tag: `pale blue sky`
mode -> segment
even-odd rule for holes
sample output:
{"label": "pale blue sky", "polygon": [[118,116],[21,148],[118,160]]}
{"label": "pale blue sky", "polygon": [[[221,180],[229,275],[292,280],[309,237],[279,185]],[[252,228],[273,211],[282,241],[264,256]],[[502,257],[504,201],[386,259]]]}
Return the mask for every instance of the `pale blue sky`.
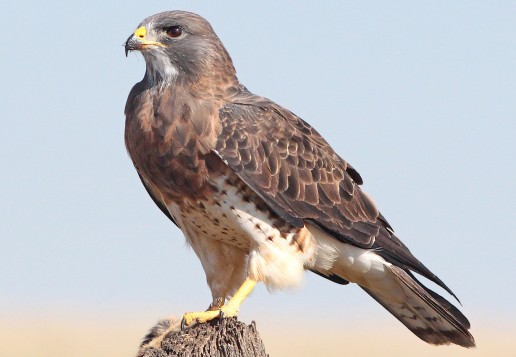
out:
{"label": "pale blue sky", "polygon": [[[197,12],[209,20],[233,58],[240,80],[253,92],[271,98],[311,123],[364,177],[364,189],[371,194],[400,237],[423,262],[449,285],[462,300],[465,312],[474,327],[500,319],[511,322],[516,318],[514,303],[516,274],[515,250],[516,154],[516,2],[506,1],[374,2],[252,2],[145,2],[128,0],[118,3],[94,0],[83,3],[14,1],[3,6],[1,73],[2,129],[0,133],[0,315],[88,312],[95,316],[146,314],[151,321],[160,317],[205,308],[211,300],[200,264],[180,233],[154,205],[143,188],[123,147],[124,103],[131,86],[144,76],[144,59],[137,53],[125,58],[122,44],[143,18],[160,11],[179,9]],[[393,328],[404,328],[358,288],[337,286],[308,273],[304,286],[295,292],[269,294],[261,286],[242,307],[241,318],[260,321],[264,315],[290,319],[308,307],[308,319],[322,326],[325,320],[350,319],[349,315],[392,321]]]}

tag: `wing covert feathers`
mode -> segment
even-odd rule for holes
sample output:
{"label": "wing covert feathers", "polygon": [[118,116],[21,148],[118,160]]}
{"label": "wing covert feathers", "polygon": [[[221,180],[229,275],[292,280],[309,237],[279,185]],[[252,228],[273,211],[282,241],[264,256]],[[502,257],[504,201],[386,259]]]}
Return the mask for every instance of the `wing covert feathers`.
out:
{"label": "wing covert feathers", "polygon": [[296,227],[302,227],[309,221],[339,241],[363,248],[373,248],[386,260],[407,269],[415,271],[436,283],[453,295],[452,291],[436,276],[414,257],[408,249],[393,233],[392,229],[386,220],[377,209],[374,203],[361,189],[362,179],[356,170],[339,156],[317,131],[296,115],[265,98],[254,95],[243,88],[233,99],[219,110],[221,129],[216,145],[216,151],[225,163],[231,167],[244,182],[254,190],[275,213]]}
{"label": "wing covert feathers", "polygon": [[356,171],[335,153],[328,143],[308,124],[298,117],[264,98],[244,95],[235,99],[236,103],[228,103],[219,112],[222,128],[216,146],[216,150],[223,160],[258,194],[282,217],[292,224],[303,227],[305,220],[312,221],[342,240],[364,248],[372,246],[379,231],[377,220],[379,213],[372,200],[358,188],[362,180]]}

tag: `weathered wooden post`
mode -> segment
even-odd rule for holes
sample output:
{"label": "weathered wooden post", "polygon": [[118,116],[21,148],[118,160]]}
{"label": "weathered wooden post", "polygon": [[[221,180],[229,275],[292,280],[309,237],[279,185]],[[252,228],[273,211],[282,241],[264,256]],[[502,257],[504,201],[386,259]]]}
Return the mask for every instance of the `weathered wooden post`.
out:
{"label": "weathered wooden post", "polygon": [[267,357],[268,355],[254,323],[247,325],[234,318],[229,318],[212,321],[208,323],[200,324],[181,330],[180,321],[168,320],[162,320],[155,326],[143,340],[138,357],[209,357]]}

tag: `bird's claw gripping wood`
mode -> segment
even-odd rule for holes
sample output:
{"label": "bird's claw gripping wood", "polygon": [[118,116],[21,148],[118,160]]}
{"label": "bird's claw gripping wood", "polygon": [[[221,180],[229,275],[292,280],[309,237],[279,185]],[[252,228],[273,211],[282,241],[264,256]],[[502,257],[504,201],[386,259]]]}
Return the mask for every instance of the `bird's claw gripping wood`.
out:
{"label": "bird's claw gripping wood", "polygon": [[181,329],[185,329],[185,328],[193,325],[196,323],[205,323],[215,319],[221,317],[221,310],[208,310],[210,311],[196,312],[189,312],[184,314],[181,323]]}
{"label": "bird's claw gripping wood", "polygon": [[255,287],[257,282],[251,279],[247,278],[238,290],[228,302],[219,309],[200,312],[189,312],[184,314],[181,323],[181,328],[183,329],[196,323],[205,323],[218,318],[225,318],[236,317],[238,314],[239,308],[242,303]]}

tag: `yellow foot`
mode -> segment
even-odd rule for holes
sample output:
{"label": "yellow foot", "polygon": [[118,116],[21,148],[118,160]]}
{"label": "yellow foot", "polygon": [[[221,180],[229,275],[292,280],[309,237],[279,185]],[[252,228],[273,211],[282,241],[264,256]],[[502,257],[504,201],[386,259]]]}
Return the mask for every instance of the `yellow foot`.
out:
{"label": "yellow foot", "polygon": [[181,324],[181,330],[188,326],[190,326],[196,323],[205,323],[214,319],[218,318],[220,315],[220,310],[210,310],[202,312],[189,312],[184,314]]}
{"label": "yellow foot", "polygon": [[210,310],[202,312],[189,312],[184,314],[181,324],[181,328],[183,329],[196,323],[205,323],[218,318],[224,318],[237,317],[239,309],[238,306],[227,304],[229,305],[223,306],[219,309],[215,310]]}
{"label": "yellow foot", "polygon": [[243,301],[253,289],[256,285],[256,281],[247,278],[239,289],[227,303],[219,309],[205,311],[203,312],[190,312],[184,314],[181,324],[183,330],[186,326],[190,326],[196,323],[204,323],[219,318],[228,318],[237,316],[240,306]]}
{"label": "yellow foot", "polygon": [[232,304],[230,300],[228,303],[220,308],[220,317],[223,318],[237,317],[239,310],[239,305],[235,304]]}

